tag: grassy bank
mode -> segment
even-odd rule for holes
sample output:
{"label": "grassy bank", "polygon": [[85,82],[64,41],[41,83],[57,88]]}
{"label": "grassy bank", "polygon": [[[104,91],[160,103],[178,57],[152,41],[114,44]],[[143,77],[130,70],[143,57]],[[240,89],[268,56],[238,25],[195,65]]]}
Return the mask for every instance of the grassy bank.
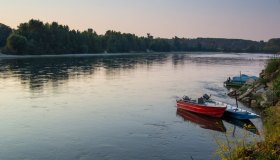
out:
{"label": "grassy bank", "polygon": [[[238,159],[243,160],[280,160],[280,59],[272,59],[267,62],[266,69],[261,73],[259,82],[257,82],[259,86],[262,85],[267,86],[266,91],[258,96],[251,94],[250,98],[257,102],[257,101],[262,102],[255,106],[262,109],[262,117],[264,125],[264,141],[251,143],[251,144],[244,145],[244,143],[240,143],[242,145],[232,146],[228,148],[233,147],[228,154],[223,148],[219,148],[219,150],[225,151],[220,157],[221,159],[226,160],[234,160]],[[241,88],[240,92],[248,90],[248,86],[243,86],[247,89]],[[258,100],[253,98],[258,97]],[[265,94],[269,92],[271,94]]]}
{"label": "grassy bank", "polygon": [[236,149],[234,154],[233,155],[232,159],[236,159],[257,160],[280,160],[280,103],[276,103],[278,105],[267,108],[264,112],[264,125],[265,129],[264,132],[265,136],[265,140],[261,142],[257,142],[254,144],[249,145],[245,147],[238,147],[241,149]]}

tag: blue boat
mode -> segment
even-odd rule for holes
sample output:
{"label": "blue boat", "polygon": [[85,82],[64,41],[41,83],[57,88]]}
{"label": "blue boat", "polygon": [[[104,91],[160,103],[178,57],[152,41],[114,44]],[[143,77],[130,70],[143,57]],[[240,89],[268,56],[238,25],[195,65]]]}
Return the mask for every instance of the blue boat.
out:
{"label": "blue boat", "polygon": [[223,116],[226,116],[241,120],[252,119],[259,118],[260,116],[254,113],[248,111],[244,109],[238,108],[237,98],[236,101],[236,106],[233,106],[229,104],[221,102],[211,99],[209,95],[205,94],[201,97],[203,98],[205,102],[210,103],[218,103],[223,105],[226,106],[226,109]]}
{"label": "blue boat", "polygon": [[227,105],[226,112],[225,110],[224,116],[228,116],[234,118],[242,120],[247,119],[252,119],[259,118],[260,116],[254,113],[247,111],[247,110],[235,107],[236,106]]}
{"label": "blue boat", "polygon": [[239,87],[245,84],[247,80],[251,79],[256,80],[259,78],[255,76],[251,76],[244,74],[240,74],[239,76],[235,76],[231,78],[230,77],[223,83],[227,86],[234,86]]}

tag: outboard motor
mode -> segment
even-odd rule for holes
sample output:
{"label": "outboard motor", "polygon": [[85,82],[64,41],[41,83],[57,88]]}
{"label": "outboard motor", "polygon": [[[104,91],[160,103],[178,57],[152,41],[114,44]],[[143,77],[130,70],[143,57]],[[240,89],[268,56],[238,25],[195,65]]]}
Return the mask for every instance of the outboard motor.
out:
{"label": "outboard motor", "polygon": [[203,97],[204,99],[209,100],[210,98],[210,96],[206,94],[204,94]]}
{"label": "outboard motor", "polygon": [[188,96],[184,96],[181,98],[185,101],[190,101],[191,100]]}
{"label": "outboard motor", "polygon": [[198,98],[198,104],[204,104],[204,98],[202,97],[200,98]]}

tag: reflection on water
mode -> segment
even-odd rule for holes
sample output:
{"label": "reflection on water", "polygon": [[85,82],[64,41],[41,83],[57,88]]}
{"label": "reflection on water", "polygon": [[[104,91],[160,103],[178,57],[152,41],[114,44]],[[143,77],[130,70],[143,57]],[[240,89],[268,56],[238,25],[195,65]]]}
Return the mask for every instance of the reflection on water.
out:
{"label": "reflection on water", "polygon": [[[213,154],[218,146],[213,139],[213,133],[219,135],[228,132],[231,122],[210,119],[196,115],[178,112],[176,117],[176,97],[186,95],[193,97],[199,97],[205,93],[212,94],[212,98],[232,104],[236,101],[226,95],[227,89],[223,87],[223,82],[227,77],[235,75],[241,71],[248,74],[257,75],[264,66],[266,55],[260,54],[232,54],[210,53],[181,53],[179,54],[142,54],[112,55],[98,56],[94,55],[57,57],[46,57],[36,56],[27,58],[17,57],[0,57],[0,124],[1,128],[0,137],[0,159],[58,159],[62,160],[81,159],[121,159],[125,160],[136,159],[150,159],[154,160],[163,159],[213,159]],[[262,123],[260,118],[252,121],[258,129],[262,129]],[[241,108],[249,109],[240,103]],[[194,123],[202,127],[197,127]]]}
{"label": "reflection on water", "polygon": [[180,109],[177,109],[177,110],[176,114],[184,119],[184,121],[190,122],[201,127],[201,128],[208,129],[221,132],[226,132],[226,128],[224,125],[223,121],[225,121],[233,125],[233,128],[238,127],[242,129],[246,130],[257,135],[259,135],[258,129],[257,128],[249,119],[245,120],[240,120],[233,118],[225,116],[221,119],[222,118],[216,118],[198,114]]}
{"label": "reflection on water", "polygon": [[202,128],[213,130],[215,131],[226,132],[226,129],[221,119],[220,118],[216,118],[202,115],[186,111],[179,109],[177,109],[177,115],[181,116],[185,121],[189,121],[200,126]]}
{"label": "reflection on water", "polygon": [[106,71],[106,75],[116,74],[121,70],[131,70],[135,69],[138,65],[144,65],[147,69],[154,64],[158,64],[163,63],[167,60],[167,55],[163,54],[154,54],[152,55],[145,56],[139,55],[135,56],[131,55],[118,56],[92,57],[60,57],[56,58],[52,57],[36,58],[37,57],[29,58],[23,58],[7,59],[0,61],[0,78],[16,77],[20,78],[22,84],[30,85],[29,86],[31,90],[39,90],[43,89],[45,83],[52,83],[56,86],[66,81],[70,78],[79,78],[79,76],[83,77],[87,75],[92,75],[103,67]]}
{"label": "reflection on water", "polygon": [[257,128],[252,122],[252,121],[248,119],[246,120],[241,120],[229,117],[224,116],[223,119],[224,120],[229,123],[233,125],[235,126],[233,127],[238,127],[248,131],[257,135],[259,135],[259,132]]}
{"label": "reflection on water", "polygon": [[1,68],[0,69],[0,78],[17,77],[21,80],[23,84],[30,85],[30,89],[43,89],[44,83],[50,82],[53,83],[62,83],[72,77],[91,75],[102,67],[106,70],[107,75],[113,74],[117,72],[116,70],[132,70],[139,65],[144,65],[148,68],[152,65],[156,63],[163,63],[166,59],[167,55],[158,55],[154,55],[144,56],[134,56],[108,57],[70,57],[62,58],[64,57],[52,58],[37,58],[11,59],[7,59],[0,61]]}
{"label": "reflection on water", "polygon": [[[168,63],[168,54],[156,54],[144,55],[139,54],[135,55],[102,56],[97,56],[73,57],[69,56],[65,57],[44,57],[40,58],[36,57],[28,58],[20,58],[0,59],[0,78],[16,77],[20,78],[22,84],[29,85],[30,89],[38,90],[43,89],[45,83],[51,82],[56,86],[66,81],[70,78],[82,76],[91,75],[102,68],[106,70],[106,75],[115,74],[122,70],[132,70],[138,67],[145,67],[147,70],[155,64],[163,64]],[[187,63],[193,63],[205,65],[210,64],[232,65],[234,61],[234,65],[250,61],[260,61],[266,58],[269,58],[269,55],[265,56],[261,54],[256,57],[252,58],[251,54],[247,54],[240,56],[240,54],[223,54],[212,53],[208,54],[172,54],[171,57],[173,66],[183,66]]]}

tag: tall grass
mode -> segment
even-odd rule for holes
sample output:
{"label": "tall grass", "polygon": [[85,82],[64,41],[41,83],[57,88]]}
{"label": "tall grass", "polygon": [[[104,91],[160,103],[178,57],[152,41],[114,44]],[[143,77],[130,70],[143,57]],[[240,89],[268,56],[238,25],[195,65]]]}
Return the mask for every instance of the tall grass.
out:
{"label": "tall grass", "polygon": [[222,160],[235,160],[241,158],[239,157],[246,158],[247,154],[243,152],[247,152],[246,148],[249,148],[247,147],[252,145],[252,144],[257,142],[257,139],[251,140],[252,142],[249,141],[249,136],[248,131],[245,131],[246,129],[247,128],[253,127],[249,125],[246,126],[245,124],[244,128],[245,130],[240,133],[241,134],[241,138],[236,137],[230,138],[230,135],[227,133],[235,132],[234,129],[229,131],[223,136],[225,136],[225,140],[221,140],[221,138],[215,138],[216,142],[218,145],[218,150],[217,148],[216,153],[221,159]]}
{"label": "tall grass", "polygon": [[[233,140],[229,140],[226,134],[226,141],[215,140],[219,147],[216,152],[219,157],[223,160],[280,160],[280,102],[275,106],[269,108],[265,110],[265,117],[264,122],[265,130],[263,131],[264,135],[264,141],[258,142],[256,140],[251,143],[246,143],[248,135],[245,131],[243,134],[243,138]],[[250,127],[249,125],[244,127]]]}

